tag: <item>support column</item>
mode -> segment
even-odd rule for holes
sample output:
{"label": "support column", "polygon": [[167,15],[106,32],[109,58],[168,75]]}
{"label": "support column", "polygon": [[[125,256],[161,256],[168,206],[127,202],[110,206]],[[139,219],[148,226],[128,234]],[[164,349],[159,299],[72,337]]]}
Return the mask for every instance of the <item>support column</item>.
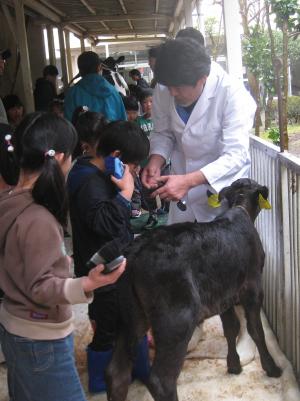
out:
{"label": "support column", "polygon": [[1,4],[1,6],[3,13],[5,16],[9,27],[12,35],[14,39],[15,43],[17,43],[16,25],[15,22],[12,17],[7,5],[5,4]]}
{"label": "support column", "polygon": [[62,27],[58,27],[59,44],[60,48],[61,67],[62,71],[62,81],[66,89],[68,82],[67,63],[66,58],[65,43],[64,36],[64,32]]}
{"label": "support column", "polygon": [[239,11],[238,0],[223,0],[223,6],[224,22],[226,43],[227,53],[227,69],[229,74],[239,79],[243,80],[242,54],[241,35],[241,31],[240,16]]}
{"label": "support column", "polygon": [[49,63],[53,65],[56,65],[56,58],[54,40],[53,31],[53,27],[52,25],[48,25],[47,28],[48,50],[49,52]]}
{"label": "support column", "polygon": [[85,52],[85,46],[84,39],[82,36],[80,39],[81,53]]}
{"label": "support column", "polygon": [[67,62],[68,74],[68,81],[70,81],[73,77],[72,60],[70,44],[70,33],[69,31],[65,31],[66,49]]}
{"label": "support column", "polygon": [[197,17],[197,21],[198,29],[203,35],[205,38],[205,30],[204,19],[204,15],[202,12],[202,10],[203,0],[196,0]]}
{"label": "support column", "polygon": [[34,103],[32,86],[32,82],[30,66],[28,47],[27,38],[27,34],[25,26],[24,8],[24,4],[22,0],[14,0],[14,3],[16,19],[17,35],[19,46],[21,58],[21,70],[23,82],[24,91],[25,99],[25,108],[28,113],[34,111]]}
{"label": "support column", "polygon": [[107,43],[106,42],[105,47],[106,58],[108,58],[110,54],[109,51],[109,44]]}
{"label": "support column", "polygon": [[185,0],[184,3],[184,8],[185,22],[185,26],[188,27],[193,27],[192,12],[192,4],[191,0]]}

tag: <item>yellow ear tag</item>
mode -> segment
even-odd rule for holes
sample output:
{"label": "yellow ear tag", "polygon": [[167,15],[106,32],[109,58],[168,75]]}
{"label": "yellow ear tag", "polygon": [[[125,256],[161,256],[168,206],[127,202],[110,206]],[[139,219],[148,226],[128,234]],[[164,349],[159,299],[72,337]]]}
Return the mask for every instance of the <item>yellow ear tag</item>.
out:
{"label": "yellow ear tag", "polygon": [[269,203],[268,199],[266,199],[261,195],[263,194],[259,193],[259,205],[260,209],[270,209],[272,208],[270,203]]}
{"label": "yellow ear tag", "polygon": [[217,208],[221,206],[221,202],[220,204],[218,197],[218,194],[211,194],[208,198],[208,204],[210,207]]}

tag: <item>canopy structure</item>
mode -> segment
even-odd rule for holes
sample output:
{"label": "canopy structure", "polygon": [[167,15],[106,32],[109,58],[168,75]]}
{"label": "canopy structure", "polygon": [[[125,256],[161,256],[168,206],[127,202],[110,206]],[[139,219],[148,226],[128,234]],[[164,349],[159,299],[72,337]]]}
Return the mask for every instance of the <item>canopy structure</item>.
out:
{"label": "canopy structure", "polygon": [[[70,59],[70,31],[81,40],[81,52],[85,49],[85,38],[91,43],[92,49],[101,42],[112,43],[139,41],[149,43],[160,42],[168,37],[173,37],[180,28],[193,25],[192,11],[196,9],[198,18],[198,28],[204,32],[204,17],[201,11],[204,0],[69,0],[65,1],[57,0],[0,0],[1,8],[9,26],[12,34],[19,46],[22,60],[21,67],[24,86],[26,110],[33,111],[32,88],[30,69],[30,49],[35,44],[28,41],[28,19],[41,28],[47,28],[48,47],[50,63],[55,64],[55,54],[53,34],[53,27],[58,28],[62,74],[65,85],[72,77],[72,71]],[[227,40],[227,65],[229,72],[241,78],[242,76],[238,6],[238,0],[223,0],[223,10],[225,31]]]}

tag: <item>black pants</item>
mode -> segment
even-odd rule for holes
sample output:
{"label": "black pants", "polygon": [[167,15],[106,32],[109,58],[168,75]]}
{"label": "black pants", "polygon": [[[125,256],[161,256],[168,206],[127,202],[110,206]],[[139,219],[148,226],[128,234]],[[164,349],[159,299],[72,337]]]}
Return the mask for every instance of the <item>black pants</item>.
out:
{"label": "black pants", "polygon": [[120,320],[120,311],[116,288],[111,290],[102,292],[95,292],[93,302],[89,306],[89,318],[95,321],[96,325],[96,329],[91,344],[89,345],[92,350],[97,351],[106,351],[112,348],[117,337]]}

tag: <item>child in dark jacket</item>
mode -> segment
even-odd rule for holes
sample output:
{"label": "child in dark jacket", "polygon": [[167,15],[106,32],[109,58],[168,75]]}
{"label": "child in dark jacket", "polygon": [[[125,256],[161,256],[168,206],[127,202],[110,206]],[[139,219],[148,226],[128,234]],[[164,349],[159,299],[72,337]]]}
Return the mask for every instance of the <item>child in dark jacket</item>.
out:
{"label": "child in dark jacket", "polygon": [[[73,241],[74,262],[76,275],[80,276],[86,274],[86,268],[82,269],[94,253],[104,246],[113,252],[117,248],[121,252],[134,239],[130,226],[130,203],[134,187],[134,179],[132,174],[141,161],[149,154],[149,142],[146,136],[135,123],[119,121],[108,124],[103,130],[96,146],[96,156],[82,161],[77,161],[70,172],[68,179],[68,184]],[[89,306],[89,318],[96,323],[93,339],[88,349],[89,388],[91,392],[99,392],[105,390],[103,375],[105,369],[111,357],[112,350],[117,334],[120,320],[116,286],[110,285],[95,293],[94,300]],[[125,170],[122,178],[118,179],[107,173],[104,159],[109,156],[119,157],[125,165]]]}

